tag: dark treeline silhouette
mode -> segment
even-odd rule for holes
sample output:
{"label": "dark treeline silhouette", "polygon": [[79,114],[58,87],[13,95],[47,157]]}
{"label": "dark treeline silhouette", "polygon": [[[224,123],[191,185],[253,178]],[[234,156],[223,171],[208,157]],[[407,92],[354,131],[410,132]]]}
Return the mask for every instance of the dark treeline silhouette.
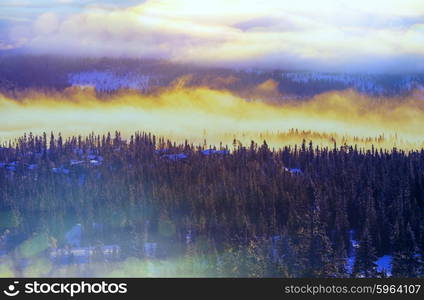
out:
{"label": "dark treeline silhouette", "polygon": [[[238,144],[211,149],[187,143],[177,144],[147,133],[138,133],[125,141],[118,132],[112,135],[64,138],[60,136],[25,136],[0,149],[0,209],[2,216],[0,234],[7,230],[12,238],[2,244],[6,251],[12,251],[20,243],[41,232],[57,239],[59,245],[66,243],[61,236],[72,224],[81,223],[85,229],[83,243],[90,244],[93,239],[120,244],[122,257],[143,257],[146,242],[157,242],[160,257],[184,256],[208,258],[208,276],[341,277],[383,277],[389,275],[377,270],[375,260],[384,255],[393,255],[392,275],[400,277],[424,276],[422,253],[424,246],[424,151],[410,151],[374,149],[366,150],[350,146],[319,148],[310,143],[271,150],[266,143],[246,146]],[[354,264],[349,272],[347,265],[347,258],[356,252]],[[102,232],[90,232],[93,222],[103,225]]]}

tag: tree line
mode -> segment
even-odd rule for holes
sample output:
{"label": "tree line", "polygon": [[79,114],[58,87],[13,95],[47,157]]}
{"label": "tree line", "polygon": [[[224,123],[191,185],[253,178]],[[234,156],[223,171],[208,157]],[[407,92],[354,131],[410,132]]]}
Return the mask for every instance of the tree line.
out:
{"label": "tree line", "polygon": [[[146,258],[145,245],[153,242],[158,244],[158,258],[186,257],[195,266],[202,257],[205,276],[314,277],[384,277],[391,274],[377,270],[376,259],[384,255],[393,255],[392,275],[398,277],[421,277],[424,273],[423,258],[424,240],[424,150],[406,152],[398,149],[364,149],[353,146],[316,147],[310,142],[274,149],[264,143],[221,145],[217,148],[186,143],[178,144],[150,133],[138,132],[126,140],[117,131],[113,134],[68,137],[49,135],[38,136],[26,135],[0,148],[0,234],[8,233],[8,239],[0,243],[0,248],[9,253],[40,232],[56,239],[59,246],[64,246],[63,232],[78,222],[85,228],[83,242],[88,245],[97,241],[120,244],[122,260],[129,257]],[[353,252],[355,257],[352,269],[348,270],[347,263]],[[95,229],[93,224],[101,224],[102,231]]]}

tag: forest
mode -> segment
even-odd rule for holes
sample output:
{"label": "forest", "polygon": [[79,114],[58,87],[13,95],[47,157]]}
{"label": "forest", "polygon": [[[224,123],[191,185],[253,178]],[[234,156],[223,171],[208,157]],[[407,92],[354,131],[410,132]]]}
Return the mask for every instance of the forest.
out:
{"label": "forest", "polygon": [[[209,146],[206,141],[199,146],[188,142],[180,144],[146,132],[137,132],[126,139],[117,132],[111,134],[67,137],[52,133],[39,136],[29,134],[4,144],[0,150],[0,274],[4,276],[109,276],[269,277],[424,277],[424,150],[383,149],[375,147],[367,149],[352,145],[317,146],[306,140],[300,145],[271,148],[266,141],[244,145],[236,141],[231,145]],[[64,235],[76,223],[83,229],[80,242],[73,246]],[[92,249],[88,262],[81,262],[76,259],[76,250]],[[391,257],[390,270],[378,268],[377,259],[382,256]],[[54,259],[54,252],[66,258],[66,264]],[[107,254],[104,245],[115,245]]]}
{"label": "forest", "polygon": [[[255,86],[271,79],[278,83],[278,89],[283,95],[298,99],[306,99],[325,92],[339,90],[354,89],[369,96],[384,97],[407,95],[417,88],[421,89],[424,84],[424,77],[422,73],[400,74],[388,74],[305,72],[295,72],[282,68],[269,69],[208,67],[191,64],[180,64],[165,60],[151,59],[120,58],[102,57],[73,57],[58,55],[23,55],[8,53],[0,53],[0,93],[16,97],[23,91],[34,89],[45,91],[61,91],[73,85],[84,84],[95,85],[99,95],[106,95],[117,91],[110,86],[104,88],[103,76],[110,74],[114,81],[125,81],[123,88],[136,84],[140,76],[150,77],[148,89],[144,89],[145,94],[157,88],[168,86],[174,81],[182,77],[186,77],[186,84],[190,86],[208,86],[219,89],[225,88],[246,98],[251,97],[251,91],[246,91],[246,87]],[[83,79],[74,83],[73,77],[79,77]],[[84,78],[94,74],[98,78]],[[273,99],[273,101],[279,102],[283,99]]]}

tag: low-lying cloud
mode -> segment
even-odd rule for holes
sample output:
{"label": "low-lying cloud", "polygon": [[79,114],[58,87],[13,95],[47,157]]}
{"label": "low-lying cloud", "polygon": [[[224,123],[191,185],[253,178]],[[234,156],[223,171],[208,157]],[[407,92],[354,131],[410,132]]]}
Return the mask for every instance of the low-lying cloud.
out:
{"label": "low-lying cloud", "polygon": [[176,82],[173,86],[160,89],[149,94],[141,94],[130,91],[120,91],[105,99],[97,97],[94,90],[88,89],[71,88],[62,92],[50,93],[28,92],[17,100],[0,95],[0,140],[5,141],[19,137],[26,133],[61,132],[63,136],[78,135],[86,135],[92,132],[100,134],[119,130],[127,137],[137,131],[146,131],[178,141],[188,140],[199,144],[205,142],[217,145],[221,142],[230,146],[235,138],[246,146],[252,139],[260,143],[264,140],[274,147],[301,143],[303,139],[310,140],[319,145],[332,146],[334,142],[369,147],[373,144],[387,148],[395,146],[406,149],[420,149],[424,144],[422,129],[424,125],[424,104],[421,91],[403,98],[389,98],[385,99],[368,97],[353,91],[344,91],[324,93],[306,101],[287,100],[279,105],[266,102],[268,97],[274,97],[273,82],[269,80],[256,87],[251,87],[255,98],[248,101],[224,89],[216,89],[205,86],[189,87]]}

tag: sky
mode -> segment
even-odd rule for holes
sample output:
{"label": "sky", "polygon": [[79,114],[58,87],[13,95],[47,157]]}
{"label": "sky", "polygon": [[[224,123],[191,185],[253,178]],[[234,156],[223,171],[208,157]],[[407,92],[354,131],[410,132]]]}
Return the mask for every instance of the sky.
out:
{"label": "sky", "polygon": [[230,0],[199,1],[195,0],[117,0],[0,0],[0,50],[25,49],[32,53],[44,53],[66,55],[160,58],[177,62],[236,67],[277,68],[299,70],[361,72],[424,72],[424,2],[420,0],[247,0],[240,1]]}

